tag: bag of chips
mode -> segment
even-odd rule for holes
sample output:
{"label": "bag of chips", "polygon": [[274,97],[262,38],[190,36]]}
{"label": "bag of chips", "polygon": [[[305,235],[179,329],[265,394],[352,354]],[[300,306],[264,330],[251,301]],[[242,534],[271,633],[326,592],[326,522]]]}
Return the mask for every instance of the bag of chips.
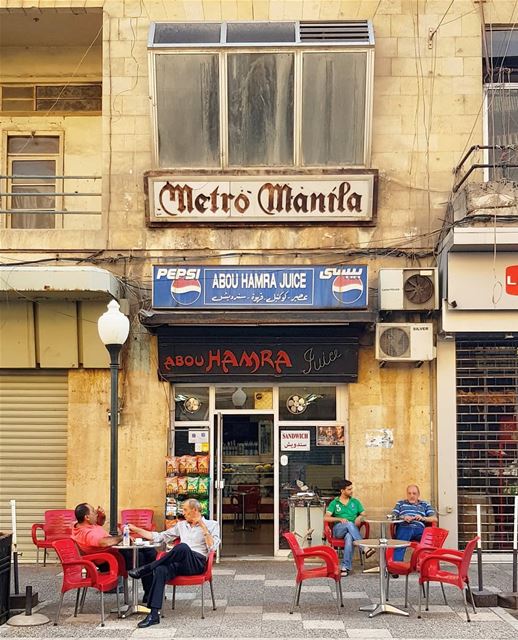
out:
{"label": "bag of chips", "polygon": [[199,489],[198,490],[199,484],[199,476],[189,476],[187,482],[187,489],[188,493],[193,493],[197,494]]}
{"label": "bag of chips", "polygon": [[166,496],[170,496],[174,495],[175,491],[173,485],[172,478],[166,478]]}
{"label": "bag of chips", "polygon": [[173,476],[175,472],[173,467],[177,465],[173,465],[173,458],[171,457],[166,457],[166,476],[169,477]]}
{"label": "bag of chips", "polygon": [[183,494],[187,493],[188,487],[188,478],[185,476],[178,476],[177,481],[177,491],[179,494]]}
{"label": "bag of chips", "polygon": [[189,456],[182,456],[177,458],[178,464],[178,473],[182,474],[187,473],[187,463],[186,458],[191,457]]}
{"label": "bag of chips", "polygon": [[208,454],[203,456],[198,456],[197,459],[197,471],[200,473],[207,474],[209,470],[209,458]]}
{"label": "bag of chips", "polygon": [[199,500],[201,508],[201,512],[203,516],[208,517],[209,513],[209,502],[208,498],[204,499]]}
{"label": "bag of chips", "polygon": [[166,500],[166,518],[176,518],[177,514],[177,502],[175,498],[169,497]]}
{"label": "bag of chips", "polygon": [[197,468],[197,456],[193,456],[188,455],[184,456],[183,456],[185,471],[185,473],[196,473],[198,469]]}
{"label": "bag of chips", "polygon": [[179,515],[183,515],[183,503],[186,501],[184,500],[177,500],[177,514]]}
{"label": "bag of chips", "polygon": [[198,488],[198,493],[201,495],[207,495],[208,493],[209,480],[208,477],[199,477]]}
{"label": "bag of chips", "polygon": [[170,483],[172,486],[172,490],[175,495],[178,491],[178,476],[172,476],[174,477],[170,478]]}

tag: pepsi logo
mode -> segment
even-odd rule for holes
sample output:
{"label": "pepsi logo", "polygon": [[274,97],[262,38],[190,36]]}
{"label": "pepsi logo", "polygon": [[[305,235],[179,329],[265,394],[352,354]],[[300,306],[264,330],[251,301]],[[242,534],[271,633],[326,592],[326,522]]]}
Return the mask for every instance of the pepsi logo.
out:
{"label": "pepsi logo", "polygon": [[348,276],[340,275],[333,280],[332,287],[333,296],[341,303],[346,305],[348,304],[352,304],[360,299],[364,291],[363,282],[359,276]]}
{"label": "pepsi logo", "polygon": [[199,280],[195,279],[177,278],[178,279],[172,280],[170,289],[172,298],[180,305],[186,306],[194,304],[197,301],[201,294],[202,288]]}

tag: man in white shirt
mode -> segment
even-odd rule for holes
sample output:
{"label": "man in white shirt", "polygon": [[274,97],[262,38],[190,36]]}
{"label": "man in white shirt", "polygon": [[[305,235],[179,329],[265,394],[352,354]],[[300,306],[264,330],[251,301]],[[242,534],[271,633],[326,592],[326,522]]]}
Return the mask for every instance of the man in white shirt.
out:
{"label": "man in white shirt", "polygon": [[220,542],[219,524],[215,521],[206,519],[202,516],[200,503],[194,499],[188,499],[183,504],[183,512],[185,520],[179,522],[171,528],[159,533],[145,530],[130,524],[130,531],[146,539],[156,542],[171,542],[179,538],[181,543],[173,547],[166,555],[159,559],[128,572],[131,577],[137,579],[152,573],[153,581],[148,595],[147,602],[150,612],[145,619],[138,623],[138,627],[144,628],[160,623],[160,611],[163,602],[165,585],[170,580],[179,575],[198,575],[205,571],[207,558],[211,550],[216,549]]}

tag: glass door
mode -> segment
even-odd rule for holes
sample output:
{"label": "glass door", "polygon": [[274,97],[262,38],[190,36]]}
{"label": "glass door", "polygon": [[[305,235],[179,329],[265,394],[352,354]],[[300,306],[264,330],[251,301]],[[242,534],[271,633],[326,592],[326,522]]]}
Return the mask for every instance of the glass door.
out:
{"label": "glass door", "polygon": [[236,410],[216,413],[214,431],[215,452],[214,471],[214,513],[220,523],[222,538],[221,554],[225,556],[260,555],[273,555],[274,547],[274,494],[273,413],[265,413]]}

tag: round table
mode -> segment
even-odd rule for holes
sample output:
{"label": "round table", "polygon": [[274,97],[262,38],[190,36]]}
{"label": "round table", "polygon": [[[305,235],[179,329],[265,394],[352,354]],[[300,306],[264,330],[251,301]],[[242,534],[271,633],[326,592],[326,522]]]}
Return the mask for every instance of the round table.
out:
{"label": "round table", "polygon": [[[132,592],[131,603],[125,607],[121,607],[121,617],[125,618],[133,614],[149,613],[150,609],[143,605],[139,605],[138,600],[138,579],[132,579]],[[156,548],[162,546],[162,543],[155,543],[147,540],[145,544],[136,545],[132,540],[130,545],[123,545],[122,543],[114,546],[113,548],[124,550],[132,549],[132,562],[133,568],[139,567],[138,550],[143,548],[150,547]]]}
{"label": "round table", "polygon": [[[369,524],[380,524],[380,539],[387,538],[386,525],[389,524],[398,524],[404,521],[402,519],[382,517],[377,518],[377,517],[372,518],[368,517],[366,519]],[[368,569],[364,569],[363,573],[378,573],[381,567],[377,566]]]}
{"label": "round table", "polygon": [[373,604],[360,607],[360,611],[369,611],[369,617],[371,618],[383,613],[390,613],[405,616],[409,616],[408,612],[402,610],[386,602],[385,574],[386,568],[385,550],[389,548],[402,548],[410,546],[410,542],[401,540],[381,538],[379,539],[367,539],[354,541],[355,545],[362,547],[377,548],[379,551],[379,565],[380,587],[380,602],[377,604]]}

